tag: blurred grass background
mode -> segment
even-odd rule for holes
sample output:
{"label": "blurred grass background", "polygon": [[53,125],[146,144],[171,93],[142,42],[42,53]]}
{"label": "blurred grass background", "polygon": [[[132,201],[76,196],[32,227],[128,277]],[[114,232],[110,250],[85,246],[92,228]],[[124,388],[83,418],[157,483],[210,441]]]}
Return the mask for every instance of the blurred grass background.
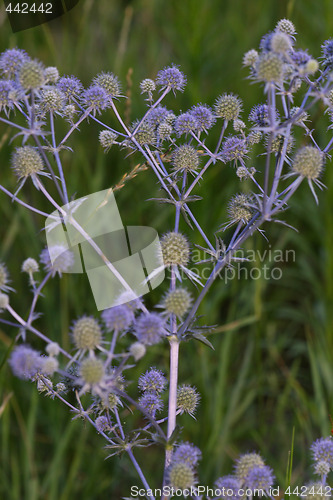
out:
{"label": "blurred grass background", "polygon": [[[180,382],[196,385],[202,397],[196,421],[184,415],[178,422],[184,427],[183,438],[196,444],[204,453],[199,475],[201,484],[211,484],[219,476],[230,473],[232,460],[241,452],[259,450],[276,473],[278,485],[284,486],[292,433],[295,427],[293,482],[301,486],[310,476],[309,444],[316,438],[330,434],[329,412],[333,412],[332,389],[333,311],[333,175],[329,164],[325,175],[326,191],[320,195],[320,206],[316,207],[309,191],[304,184],[296,195],[285,218],[299,229],[299,233],[274,224],[266,228],[271,249],[295,250],[296,260],[282,263],[282,280],[234,280],[228,284],[217,282],[200,310],[208,324],[217,324],[219,332],[210,336],[215,352],[195,343],[184,344],[181,349]],[[130,122],[144,111],[144,102],[138,91],[139,82],[146,77],[154,78],[158,70],[171,63],[179,64],[189,79],[186,91],[175,99],[170,95],[165,104],[173,110],[184,110],[198,102],[210,104],[224,91],[235,92],[244,100],[244,118],[256,102],[262,102],[262,88],[246,80],[247,72],[242,66],[243,52],[258,46],[261,36],[272,29],[280,18],[288,17],[295,23],[298,33],[298,46],[308,49],[314,57],[319,57],[321,42],[333,35],[333,6],[331,0],[204,0],[165,0],[81,0],[76,8],[61,18],[36,28],[13,34],[2,7],[0,11],[0,51],[17,46],[48,65],[56,65],[62,74],[76,74],[86,86],[95,74],[103,70],[117,72],[130,98],[122,106]],[[104,461],[103,440],[81,421],[72,421],[66,408],[37,394],[30,384],[13,378],[7,366],[2,366],[0,396],[0,497],[9,500],[95,500],[129,496],[129,484],[140,484],[126,457]],[[73,135],[70,144],[76,153],[64,152],[63,157],[70,193],[79,196],[114,185],[140,160],[135,155],[125,159],[125,153],[113,150],[105,156],[98,145],[98,125],[92,123],[81,126],[81,133]],[[24,317],[31,299],[26,278],[20,271],[21,262],[28,257],[37,258],[45,243],[41,218],[26,211],[1,195],[0,257],[8,266],[17,294],[10,299]],[[83,314],[96,314],[95,306],[88,283],[82,276],[66,275],[62,280],[54,279],[47,288],[39,309],[44,314],[38,321],[39,328],[69,347],[68,332],[72,320]],[[144,201],[156,194],[156,182],[151,172],[143,172],[116,194],[124,224],[151,225],[161,233],[169,229],[173,216],[173,208]],[[225,219],[226,204],[231,195],[242,188],[232,170],[218,166],[209,171],[199,193],[205,198],[192,207],[201,224],[211,235]],[[13,191],[16,185],[9,167],[11,130],[0,123],[0,143],[1,183]],[[135,453],[153,485],[161,474],[162,449],[150,449]],[[151,350],[131,374],[134,379],[152,363],[168,371],[168,354],[166,345]],[[320,106],[313,115],[317,142],[324,147],[328,122]],[[0,324],[0,354],[3,359],[17,331]],[[49,207],[31,187],[24,189],[24,200],[48,211]],[[263,251],[269,247],[259,234],[247,243],[247,248]],[[156,304],[163,291],[163,285],[146,299],[150,305]],[[183,224],[182,229],[199,244],[188,227]],[[103,118],[112,123],[113,118],[106,114]]]}

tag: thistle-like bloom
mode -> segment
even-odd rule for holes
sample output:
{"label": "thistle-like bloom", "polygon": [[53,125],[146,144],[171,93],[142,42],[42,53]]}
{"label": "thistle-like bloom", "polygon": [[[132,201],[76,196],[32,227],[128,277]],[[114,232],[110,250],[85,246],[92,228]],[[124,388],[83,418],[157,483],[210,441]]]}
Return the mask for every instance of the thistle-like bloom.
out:
{"label": "thistle-like bloom", "polygon": [[0,292],[0,312],[4,311],[8,307],[9,303],[9,299],[8,295],[5,294]]}
{"label": "thistle-like bloom", "polygon": [[91,110],[94,114],[99,113],[109,107],[110,107],[110,101],[107,93],[104,88],[103,88],[98,85],[92,85],[82,93],[81,99],[84,106]]}
{"label": "thistle-like bloom", "polygon": [[22,272],[26,272],[27,274],[31,275],[34,273],[39,271],[39,266],[36,260],[32,258],[28,258],[23,262],[22,267]]}
{"label": "thistle-like bloom", "polygon": [[12,78],[14,77],[24,61],[25,61],[29,58],[27,54],[24,50],[18,49],[8,49],[0,54],[0,69],[6,78]]}
{"label": "thistle-like bloom", "polygon": [[65,77],[61,77],[57,83],[58,88],[68,99],[75,98],[79,97],[82,91],[83,91],[83,88],[82,84],[79,79],[74,76],[63,76]]}
{"label": "thistle-like bloom", "polygon": [[120,82],[117,76],[110,72],[102,72],[93,79],[93,84],[103,88],[106,92],[107,96],[110,98],[114,98],[120,96],[121,91],[121,87]]}
{"label": "thistle-like bloom", "polygon": [[83,316],[74,322],[73,326],[71,331],[73,340],[77,349],[81,351],[85,351],[87,350],[91,351],[100,346],[102,339],[102,330],[97,320],[92,317]]}
{"label": "thistle-like bloom", "polygon": [[[155,129],[151,124],[149,120],[144,120],[140,125],[133,136],[139,145],[155,145],[157,139]],[[131,124],[131,130],[133,133],[139,123],[137,120]]]}
{"label": "thistle-like bloom", "polygon": [[146,349],[145,345],[140,342],[135,342],[130,346],[129,351],[129,352],[133,357],[135,361],[137,361],[142,358],[145,354],[146,353]]}
{"label": "thistle-like bloom", "polygon": [[59,113],[63,110],[66,101],[66,97],[58,88],[54,87],[45,89],[41,92],[41,97],[38,103],[42,112],[52,112]]}
{"label": "thistle-like bloom", "polygon": [[55,67],[46,67],[44,71],[44,76],[48,84],[49,83],[56,83],[59,79],[59,72],[57,68]]}
{"label": "thistle-like bloom", "polygon": [[112,331],[121,332],[129,329],[134,320],[134,314],[132,310],[126,305],[120,305],[104,310],[101,315],[103,321],[107,332],[114,332]]}
{"label": "thistle-like bloom", "polygon": [[258,60],[255,67],[256,69],[256,77],[260,80],[269,83],[274,82],[279,83],[283,80],[284,65],[283,61],[279,55],[271,52],[268,52],[261,55]]}
{"label": "thistle-like bloom", "polygon": [[188,413],[193,417],[200,400],[200,396],[196,390],[196,388],[185,384],[177,388],[177,410],[181,413],[179,414]]}
{"label": "thistle-like bloom", "polygon": [[196,478],[195,473],[192,467],[184,463],[176,463],[172,463],[169,467],[167,471],[167,479],[170,486],[177,490],[182,490],[187,489],[193,487],[196,483]]}
{"label": "thistle-like bloom", "polygon": [[144,80],[140,82],[140,84],[141,94],[146,93],[148,94],[149,101],[150,100],[152,99],[152,92],[156,90],[156,85],[153,79],[145,79]]}
{"label": "thistle-like bloom", "polygon": [[141,375],[138,382],[138,386],[141,391],[146,392],[156,393],[163,392],[167,383],[167,379],[166,378],[161,371],[155,368],[151,368],[147,371],[142,375]]}
{"label": "thistle-like bloom", "polygon": [[327,498],[332,498],[332,488],[320,481],[316,482],[312,482],[307,484],[304,492],[302,493],[304,498],[308,500],[323,500]]}
{"label": "thistle-like bloom", "polygon": [[237,136],[231,136],[226,139],[223,144],[221,151],[221,158],[224,163],[230,162],[232,161],[236,161],[242,158],[247,154],[248,150],[246,141],[244,138]]}
{"label": "thistle-like bloom", "polygon": [[41,251],[40,260],[47,272],[51,272],[53,278],[57,273],[61,277],[63,272],[64,273],[70,272],[70,270],[74,264],[75,260],[73,252],[69,250],[63,245],[54,245]]}
{"label": "thistle-like bloom", "polygon": [[111,147],[115,142],[117,138],[117,134],[109,130],[104,130],[100,132],[99,137],[99,141],[105,152],[108,152]]}
{"label": "thistle-like bloom", "polygon": [[304,146],[296,152],[291,168],[292,172],[285,177],[292,175],[298,175],[302,177],[307,179],[310,188],[317,204],[318,204],[318,199],[316,194],[314,190],[313,183],[315,183],[321,190],[324,186],[319,179],[319,178],[323,171],[324,167],[324,155],[322,151],[313,146]]}
{"label": "thistle-like bloom", "polygon": [[161,245],[162,255],[165,266],[170,266],[174,265],[179,266],[185,266],[188,264],[190,256],[190,249],[189,244],[186,237],[182,234],[177,232],[169,232],[162,237],[161,241]]}
{"label": "thistle-like bloom", "polygon": [[50,376],[54,374],[58,369],[59,368],[59,364],[58,360],[54,357],[53,356],[50,356],[46,357],[41,357],[41,366],[40,370],[43,375],[47,375]]}
{"label": "thistle-like bloom", "polygon": [[329,472],[330,472],[331,468],[330,464],[327,461],[323,460],[318,460],[314,465],[314,470],[315,474],[326,477]]}
{"label": "thistle-like bloom", "polygon": [[12,370],[13,374],[22,379],[30,379],[35,376],[37,372],[41,369],[42,363],[42,359],[39,353],[30,347],[25,345],[19,345],[13,349],[9,359],[9,364]]}
{"label": "thistle-like bloom", "polygon": [[10,282],[9,278],[9,274],[7,268],[5,264],[0,262],[0,290],[3,291],[8,292],[6,291],[12,290],[9,286],[8,288],[8,283]]}
{"label": "thistle-like bloom", "polygon": [[333,38],[327,40],[321,45],[322,51],[323,64],[326,70],[327,67],[331,70],[333,66]]}
{"label": "thistle-like bloom", "polygon": [[[248,117],[249,121],[250,121],[263,128],[270,126],[269,111],[268,106],[265,104],[258,104],[252,108]],[[276,115],[272,117],[276,122],[278,120],[279,116],[277,112],[274,114]]]}
{"label": "thistle-like bloom", "polygon": [[96,418],[95,422],[96,428],[98,432],[105,432],[109,430],[110,428],[109,422],[107,417],[105,416],[100,416]]}
{"label": "thistle-like bloom", "polygon": [[28,177],[37,174],[41,173],[44,169],[44,164],[41,156],[38,151],[34,148],[30,146],[24,146],[22,147],[17,147],[11,159],[12,167],[15,173],[19,179]]}
{"label": "thistle-like bloom", "polygon": [[243,59],[243,65],[245,66],[254,67],[259,57],[257,50],[253,49],[251,49],[244,54]]}
{"label": "thistle-like bloom", "polygon": [[333,469],[333,439],[330,437],[327,438],[322,438],[318,439],[311,445],[311,449],[313,458],[316,462],[323,461],[327,462]]}
{"label": "thistle-like bloom", "polygon": [[163,402],[161,398],[161,397],[154,393],[151,393],[147,392],[141,396],[138,401],[140,405],[151,417],[155,418],[156,413],[161,411],[163,408]]}
{"label": "thistle-like bloom", "polygon": [[[221,495],[219,498],[226,500],[239,500],[243,497],[238,493],[241,488],[241,482],[236,477],[231,475],[227,475],[216,480],[215,485],[217,489],[221,490]],[[232,491],[232,495],[225,493],[229,490]]]}
{"label": "thistle-like bloom", "polygon": [[227,227],[231,224],[242,222],[243,224],[247,224],[252,218],[254,213],[252,196],[241,193],[232,197],[228,204],[227,211],[231,222]]}
{"label": "thistle-like bloom", "polygon": [[306,65],[311,58],[312,57],[308,54],[307,50],[296,50],[298,51],[293,51],[290,55],[291,58],[294,64],[298,66],[302,66]]}
{"label": "thistle-like bloom", "polygon": [[147,120],[152,127],[156,128],[164,121],[167,116],[169,112],[165,106],[160,105],[155,108],[152,109],[149,114],[147,118]]}
{"label": "thistle-like bloom", "polygon": [[163,318],[159,314],[155,313],[143,313],[135,320],[134,329],[134,333],[138,340],[142,343],[146,345],[152,345],[157,343],[165,337],[166,333],[165,324]]}
{"label": "thistle-like bloom", "polygon": [[258,467],[264,467],[265,463],[260,455],[256,453],[249,453],[240,456],[237,460],[235,466],[235,473],[236,477],[240,480],[243,485],[245,480],[251,470]]}
{"label": "thistle-like bloom", "polygon": [[234,120],[238,118],[242,109],[242,105],[241,101],[238,96],[233,94],[229,94],[225,93],[218,97],[214,105],[214,109],[216,116],[225,120]]}
{"label": "thistle-like bloom", "polygon": [[275,52],[281,54],[286,54],[291,50],[292,46],[292,41],[290,37],[285,33],[277,31],[277,32],[273,33],[273,35],[270,41],[271,49]]}
{"label": "thistle-like bloom", "polygon": [[175,65],[165,68],[159,71],[157,75],[156,81],[157,85],[158,85],[165,89],[169,88],[175,93],[176,90],[183,91],[185,87],[186,83],[186,78],[182,71]]}
{"label": "thistle-like bloom", "polygon": [[245,479],[244,478],[244,483],[246,487],[252,490],[256,489],[263,490],[263,492],[267,492],[273,485],[274,481],[274,477],[273,472],[268,466],[264,465],[265,466],[256,466],[250,469]]}
{"label": "thistle-like bloom", "polygon": [[10,97],[10,92],[11,94],[13,88],[11,82],[7,80],[0,80],[0,113],[3,109],[7,115],[8,111],[13,108],[13,102],[11,98]]}
{"label": "thistle-like bloom", "polygon": [[182,288],[177,288],[168,292],[167,292],[162,301],[161,306],[164,310],[163,314],[167,316],[174,314],[180,319],[188,312],[191,306],[192,302],[192,297],[190,293],[186,289]]}
{"label": "thistle-like bloom", "polygon": [[199,104],[193,107],[190,112],[195,118],[198,125],[197,132],[206,132],[216,123],[216,119],[210,107],[206,105]]}
{"label": "thistle-like bloom", "polygon": [[99,393],[102,384],[104,380],[105,375],[105,371],[104,366],[102,361],[94,356],[83,359],[81,363],[79,368],[80,382],[82,386],[81,394],[91,389],[93,393]]}
{"label": "thistle-like bloom", "polygon": [[199,126],[199,125],[196,118],[189,112],[187,112],[182,114],[177,117],[174,124],[174,128],[178,137],[182,135],[187,135],[198,130]]}
{"label": "thistle-like bloom", "polygon": [[172,163],[174,167],[174,172],[187,172],[192,174],[196,172],[199,166],[199,156],[197,151],[192,145],[185,144],[176,148],[173,153],[172,158]]}
{"label": "thistle-like bloom", "polygon": [[18,75],[18,81],[21,87],[25,90],[36,90],[40,88],[45,84],[45,80],[44,69],[40,62],[28,59],[28,60],[23,61],[19,68]]}
{"label": "thistle-like bloom", "polygon": [[287,34],[292,36],[296,34],[296,30],[294,25],[290,20],[286,19],[282,19],[277,23],[276,28],[276,30]]}
{"label": "thistle-like bloom", "polygon": [[172,456],[172,463],[184,463],[193,468],[195,468],[201,458],[202,454],[199,448],[190,443],[186,442],[188,443],[183,443],[178,445],[174,450]]}

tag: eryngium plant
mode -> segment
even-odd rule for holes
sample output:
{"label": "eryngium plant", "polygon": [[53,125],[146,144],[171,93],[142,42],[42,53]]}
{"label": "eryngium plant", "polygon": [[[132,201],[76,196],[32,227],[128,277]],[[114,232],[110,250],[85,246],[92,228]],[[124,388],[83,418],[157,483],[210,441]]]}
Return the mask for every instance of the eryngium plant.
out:
{"label": "eryngium plant", "polygon": [[[282,19],[272,32],[263,37],[258,51],[253,49],[244,54],[243,64],[249,68],[249,78],[263,86],[263,101],[252,108],[247,119],[242,116],[243,106],[241,99],[232,93],[221,93],[211,105],[199,104],[180,114],[163,104],[166,97],[184,91],[187,79],[176,65],[161,69],[155,79],[143,79],[139,89],[148,106],[144,115],[127,127],[118,109],[119,101],[124,98],[118,77],[110,72],[99,73],[86,90],[76,76],[60,76],[57,68],[44,66],[20,49],[8,49],[0,55],[0,121],[16,130],[10,167],[19,184],[14,194],[1,184],[0,190],[13,201],[44,217],[48,214],[24,201],[24,190],[34,188],[58,210],[76,196],[67,185],[62,163],[62,150],[69,147],[72,134],[77,133],[81,122],[93,120],[100,125],[99,143],[106,153],[113,147],[120,147],[124,154],[140,154],[144,161],[128,178],[149,167],[154,173],[164,196],[155,201],[172,205],[175,214],[174,225],[160,238],[164,265],[170,279],[169,290],[156,305],[161,312],[149,311],[140,297],[104,310],[100,317],[84,316],[74,319],[69,334],[73,351],[68,352],[38,328],[38,303],[48,282],[70,270],[75,258],[71,251],[62,252],[59,258],[51,260],[52,248],[41,250],[40,256],[28,255],[21,269],[28,275],[32,296],[29,312],[14,310],[10,303],[11,283],[6,263],[0,265],[0,310],[13,318],[2,320],[19,329],[15,346],[8,357],[13,374],[36,383],[38,391],[67,405],[74,414],[90,423],[104,439],[110,456],[126,453],[135,467],[150,500],[157,498],[135,456],[135,448],[159,444],[165,448],[163,484],[153,486],[185,490],[199,484],[197,468],[201,453],[195,445],[182,442],[176,419],[184,414],[194,415],[201,398],[195,387],[178,382],[179,344],[192,339],[211,345],[205,336],[205,327],[199,327],[196,314],[212,284],[226,266],[230,266],[247,239],[269,222],[287,223],[278,217],[287,210],[289,200],[305,180],[318,203],[317,188],[324,188],[321,180],[333,139],[320,146],[313,137],[309,111],[316,103],[323,102],[329,116],[333,116],[333,39],[323,43],[321,63],[295,45],[295,29],[291,21]],[[240,180],[249,179],[254,191],[236,193],[228,203],[225,223],[216,220],[216,235],[207,234],[197,220],[193,203],[201,198],[197,193],[208,168],[233,168]],[[216,488],[232,488],[235,498],[252,495],[248,492],[239,493],[240,488],[262,488],[267,495],[274,483],[274,474],[260,456],[254,453],[241,457],[237,462],[234,474],[217,480]],[[170,369],[167,377],[159,367],[152,367],[140,376],[136,389],[129,385],[123,374],[159,342],[170,348]],[[332,467],[333,446],[331,438],[322,438],[312,446],[319,486],[326,486],[326,477]],[[211,266],[208,280],[190,270],[191,240],[194,231],[198,232],[207,258],[203,260]],[[127,405],[142,414],[146,423],[141,428],[128,429],[122,413]],[[55,130],[59,120],[66,121],[68,130],[62,139]],[[34,335],[46,343],[43,353],[31,347]],[[210,145],[209,134],[213,127],[219,128],[219,137],[215,145]],[[258,153],[256,163],[258,170],[248,165],[254,147]],[[101,112],[111,113],[118,126],[109,126],[108,114],[102,122]],[[132,340],[125,352],[120,341],[125,335]],[[186,231],[180,231],[181,218],[189,226]],[[167,499],[168,493],[165,488],[160,496]],[[76,221],[76,228],[84,234],[83,228]],[[197,491],[190,495],[195,498],[201,493]],[[96,243],[94,249],[102,254]]]}

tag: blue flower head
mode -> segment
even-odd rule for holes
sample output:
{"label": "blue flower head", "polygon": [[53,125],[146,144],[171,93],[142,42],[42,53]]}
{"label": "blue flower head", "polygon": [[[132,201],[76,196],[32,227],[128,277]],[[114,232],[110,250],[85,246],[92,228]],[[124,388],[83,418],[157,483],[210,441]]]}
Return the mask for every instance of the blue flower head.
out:
{"label": "blue flower head", "polygon": [[156,81],[157,85],[161,86],[163,88],[168,88],[172,89],[175,94],[175,90],[183,91],[186,84],[186,78],[182,71],[175,65],[165,68],[159,71],[157,75]]}
{"label": "blue flower head", "polygon": [[318,461],[324,461],[328,463],[332,468],[333,464],[333,439],[330,437],[326,438],[321,438],[316,440],[311,446],[311,450],[313,455],[313,459],[317,462]]}

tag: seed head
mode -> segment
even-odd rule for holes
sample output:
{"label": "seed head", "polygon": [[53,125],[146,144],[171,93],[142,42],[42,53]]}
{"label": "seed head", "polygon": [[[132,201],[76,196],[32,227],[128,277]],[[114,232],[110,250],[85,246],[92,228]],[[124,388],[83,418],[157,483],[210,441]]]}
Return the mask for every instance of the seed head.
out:
{"label": "seed head", "polygon": [[13,78],[25,60],[29,59],[27,54],[24,50],[18,49],[8,49],[2,53],[1,52],[0,59],[0,69],[6,78]]}
{"label": "seed head", "polygon": [[188,385],[181,385],[177,390],[177,408],[181,414],[186,413],[193,415],[199,403],[200,397],[195,388]]}
{"label": "seed head", "polygon": [[258,60],[256,64],[256,75],[258,79],[267,82],[281,82],[283,75],[284,66],[283,61],[280,56],[272,52],[268,52],[261,55]]}
{"label": "seed head", "polygon": [[177,117],[174,124],[174,128],[178,137],[182,135],[187,135],[199,129],[199,125],[196,119],[190,112],[187,112],[182,114]]}
{"label": "seed head", "polygon": [[104,148],[105,152],[109,151],[109,150],[114,143],[117,138],[117,134],[111,131],[107,130],[104,130],[100,132],[99,137],[99,141],[102,147]]}
{"label": "seed head", "polygon": [[92,386],[99,384],[102,380],[105,374],[103,362],[99,359],[94,357],[92,358],[88,358],[84,359],[81,363],[79,372],[85,386],[86,385]]}
{"label": "seed head", "polygon": [[230,201],[227,208],[227,211],[231,221],[236,222],[241,222],[244,224],[248,223],[253,217],[253,208],[251,207],[252,199],[250,196],[242,193],[234,195]]}
{"label": "seed head", "polygon": [[62,111],[63,116],[69,120],[71,123],[75,117],[76,111],[75,105],[71,104],[65,105]]}
{"label": "seed head", "polygon": [[54,87],[49,89],[44,89],[41,94],[41,98],[39,102],[40,109],[44,112],[61,112],[64,108],[66,97],[58,88]]}
{"label": "seed head", "polygon": [[70,272],[70,270],[74,264],[75,260],[73,252],[69,250],[63,245],[54,245],[41,251],[40,260],[47,272],[51,272],[52,278],[58,273],[61,278],[62,273]]}
{"label": "seed head", "polygon": [[23,345],[19,345],[14,348],[10,356],[9,360],[9,364],[12,370],[13,374],[22,379],[30,379],[41,369],[42,359],[38,352],[28,346]]}
{"label": "seed head", "polygon": [[192,298],[190,293],[186,289],[182,288],[177,288],[168,292],[165,296],[163,300],[162,305],[165,310],[166,314],[175,314],[178,318],[182,318],[188,311],[192,303]]}
{"label": "seed head", "polygon": [[251,49],[244,54],[243,59],[243,65],[246,66],[254,67],[259,57],[257,50],[253,49]]}
{"label": "seed head", "polygon": [[243,483],[245,479],[248,475],[251,470],[256,467],[261,467],[266,466],[262,458],[259,454],[255,453],[245,454],[240,456],[236,462],[235,469],[235,473],[237,478]]}
{"label": "seed head", "polygon": [[177,265],[184,266],[188,264],[190,256],[190,248],[187,239],[183,234],[175,232],[169,232],[164,235],[161,240],[161,244],[162,256],[165,266]]}
{"label": "seed head", "polygon": [[162,410],[163,408],[163,402],[161,398],[161,397],[154,393],[150,393],[148,392],[144,394],[144,395],[140,397],[138,402],[142,407],[151,417],[155,418],[156,413]]}
{"label": "seed head", "polygon": [[290,51],[292,47],[291,38],[285,33],[278,31],[273,34],[273,35],[271,39],[271,49],[275,52],[281,54],[285,54]]}
{"label": "seed head", "polygon": [[238,118],[242,108],[242,104],[240,98],[233,94],[227,94],[225,93],[217,98],[214,106],[214,110],[217,117],[227,120],[234,120]]}
{"label": "seed head", "polygon": [[9,304],[9,299],[8,295],[5,294],[0,292],[0,312],[7,308]]}
{"label": "seed head", "polygon": [[38,89],[44,85],[45,83],[44,69],[40,62],[33,60],[28,59],[24,61],[20,66],[18,74],[18,80],[21,86],[25,90],[33,90]]}
{"label": "seed head", "polygon": [[172,156],[172,163],[176,172],[180,171],[181,172],[191,172],[196,171],[199,166],[199,156],[197,150],[193,147],[187,144],[185,144],[176,148]]}
{"label": "seed head", "polygon": [[157,343],[164,337],[166,333],[164,321],[160,315],[156,313],[142,313],[135,321],[134,329],[134,333],[138,340],[145,345],[152,345]]}
{"label": "seed head", "polygon": [[99,346],[102,340],[102,331],[100,326],[98,322],[92,317],[83,316],[74,322],[72,329],[72,334],[73,340],[77,349],[84,350],[92,350]]}
{"label": "seed head", "polygon": [[243,120],[237,119],[233,121],[233,128],[236,132],[240,132],[247,127]]}
{"label": "seed head", "polygon": [[277,24],[275,29],[288,35],[295,35],[296,33],[295,27],[293,23],[290,20],[286,19],[281,19]]}
{"label": "seed head", "polygon": [[109,97],[112,98],[119,96],[121,92],[121,88],[119,80],[117,76],[110,72],[103,72],[96,76],[93,81],[93,84],[98,86],[104,89]]}
{"label": "seed head", "polygon": [[[294,106],[296,107],[291,108],[290,112],[290,116],[293,117],[297,114],[299,114],[299,115],[294,123],[296,124],[294,125],[304,125],[304,122],[308,120],[309,118],[309,116],[307,112],[302,110],[302,112],[300,107]],[[333,93],[332,96],[333,98]]]}
{"label": "seed head", "polygon": [[13,169],[18,178],[26,178],[30,176],[38,173],[44,170],[44,166],[43,161],[41,156],[37,150],[30,146],[24,146],[22,147],[17,147],[13,155],[11,160]]}
{"label": "seed head", "polygon": [[132,310],[126,305],[120,305],[107,309],[103,311],[101,316],[106,328],[106,332],[111,332],[115,331],[119,332],[124,331],[129,329],[131,325],[134,320],[134,314]]}
{"label": "seed head", "polygon": [[146,374],[141,375],[138,382],[138,386],[141,391],[146,392],[158,393],[163,391],[165,388],[166,383],[167,385],[167,380],[161,371],[155,368],[151,368],[144,373]]}
{"label": "seed head", "polygon": [[304,146],[296,152],[292,165],[292,171],[295,173],[307,178],[311,180],[318,179],[323,170],[324,160],[324,154],[314,146]]}
{"label": "seed head", "polygon": [[47,82],[50,83],[55,83],[58,81],[59,77],[59,72],[57,68],[55,67],[47,67],[44,71],[44,75]]}
{"label": "seed head", "polygon": [[145,354],[146,353],[146,349],[145,345],[140,342],[135,342],[130,346],[129,351],[132,356],[133,356],[135,361],[137,361],[142,358]]}
{"label": "seed head", "polygon": [[156,81],[157,85],[161,86],[163,88],[169,88],[175,92],[176,90],[183,91],[186,84],[186,79],[185,75],[181,72],[177,66],[173,65],[165,68],[159,71],[157,75]]}
{"label": "seed head", "polygon": [[169,468],[167,475],[170,486],[177,490],[183,490],[191,487],[195,485],[196,481],[195,474],[192,467],[185,463],[172,463]]}
{"label": "seed head", "polygon": [[36,260],[32,258],[28,258],[23,262],[22,267],[22,272],[26,272],[27,274],[31,275],[34,273],[39,271],[39,266]]}

